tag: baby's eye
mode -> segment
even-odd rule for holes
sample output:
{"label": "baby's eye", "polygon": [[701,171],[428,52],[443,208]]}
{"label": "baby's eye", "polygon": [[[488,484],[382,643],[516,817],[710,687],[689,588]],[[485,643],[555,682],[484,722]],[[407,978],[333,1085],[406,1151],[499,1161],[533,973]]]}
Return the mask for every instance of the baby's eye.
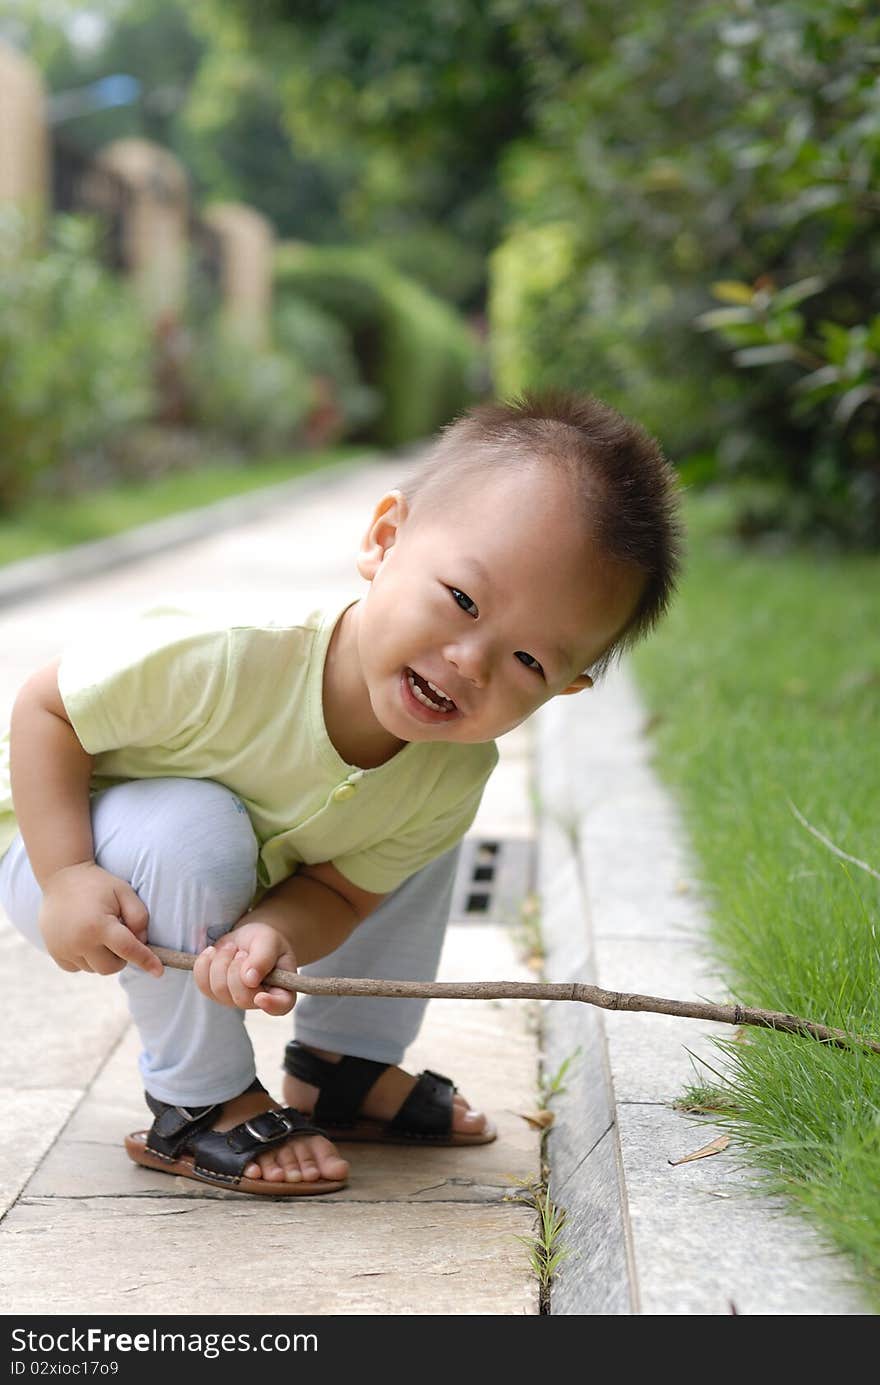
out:
{"label": "baby's eye", "polygon": [[534,670],[543,676],[544,672],[542,665],[532,656],[526,652],[522,651],[515,651],[515,657],[528,667]]}
{"label": "baby's eye", "polygon": [[450,588],[451,593],[459,606],[468,613],[476,617],[479,613],[476,604],[461,590],[454,588]]}

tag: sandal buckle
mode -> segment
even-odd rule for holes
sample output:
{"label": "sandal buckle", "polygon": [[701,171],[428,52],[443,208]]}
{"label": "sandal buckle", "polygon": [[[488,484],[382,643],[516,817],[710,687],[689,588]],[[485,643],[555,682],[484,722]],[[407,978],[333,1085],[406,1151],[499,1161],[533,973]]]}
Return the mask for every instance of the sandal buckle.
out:
{"label": "sandal buckle", "polygon": [[188,1122],[197,1120],[204,1116],[210,1111],[216,1109],[216,1104],[212,1106],[206,1106],[194,1108],[189,1108],[179,1105],[175,1105],[174,1109]]}
{"label": "sandal buckle", "polygon": [[[269,1110],[243,1123],[244,1128],[258,1143],[268,1143],[275,1140],[282,1134],[286,1134],[294,1129],[293,1122],[280,1111]],[[265,1122],[271,1117],[270,1123],[275,1125],[275,1129],[267,1133],[257,1127],[257,1122]]]}

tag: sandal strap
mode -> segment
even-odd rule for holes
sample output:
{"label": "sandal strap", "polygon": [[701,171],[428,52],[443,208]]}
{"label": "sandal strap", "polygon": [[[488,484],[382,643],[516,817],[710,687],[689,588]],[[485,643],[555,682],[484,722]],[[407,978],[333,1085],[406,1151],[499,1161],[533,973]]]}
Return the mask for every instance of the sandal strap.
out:
{"label": "sandal strap", "polygon": [[[190,1108],[164,1103],[145,1092],[147,1103],[156,1118],[147,1136],[146,1148],[171,1162],[185,1152],[193,1154],[193,1171],[210,1174],[212,1178],[232,1184],[239,1182],[246,1166],[259,1155],[286,1142],[294,1135],[324,1135],[324,1131],[301,1112],[291,1107],[271,1109],[251,1117],[226,1131],[208,1129],[225,1103],[221,1102],[199,1108]],[[246,1091],[265,1091],[261,1083],[255,1081]]]}
{"label": "sandal strap", "polygon": [[147,1148],[158,1154],[171,1158],[175,1157],[191,1136],[209,1128],[216,1112],[221,1109],[222,1103],[196,1108],[189,1108],[163,1103],[145,1092],[147,1103],[155,1117],[146,1141]]}
{"label": "sandal strap", "polygon": [[[188,1107],[163,1102],[145,1090],[144,1094],[147,1104],[155,1118],[146,1140],[146,1146],[154,1152],[173,1159],[185,1145],[191,1136],[207,1129],[213,1122],[215,1115],[223,1106],[223,1102],[197,1107]],[[245,1092],[266,1092],[263,1084],[256,1077]]]}
{"label": "sandal strap", "polygon": [[313,1052],[298,1040],[294,1039],[285,1045],[283,1065],[284,1071],[310,1085],[322,1087],[331,1081],[337,1065]]}
{"label": "sandal strap", "polygon": [[204,1131],[196,1134],[188,1141],[187,1151],[193,1154],[193,1172],[209,1174],[213,1179],[235,1184],[239,1182],[246,1166],[261,1154],[284,1143],[294,1134],[324,1134],[321,1130],[299,1112],[291,1108],[281,1108],[261,1113],[226,1131]]}
{"label": "sandal strap", "polygon": [[448,1136],[452,1130],[453,1116],[453,1095],[457,1089],[451,1079],[441,1074],[425,1069],[419,1076],[416,1084],[388,1126],[389,1131],[411,1138],[436,1138]]}
{"label": "sandal strap", "polygon": [[284,1070],[305,1082],[320,1089],[314,1109],[314,1118],[323,1124],[339,1128],[354,1126],[366,1095],[390,1064],[346,1054],[336,1063],[321,1058],[309,1051],[298,1040],[292,1040],[285,1047]]}
{"label": "sandal strap", "polygon": [[[295,1039],[285,1047],[284,1067],[287,1072],[320,1089],[313,1116],[323,1124],[338,1129],[354,1127],[367,1093],[390,1064],[348,1055],[336,1063],[320,1058]],[[457,1089],[451,1079],[431,1070],[424,1070],[418,1077],[416,1084],[387,1127],[390,1132],[415,1139],[421,1138],[432,1139],[448,1136],[453,1128],[453,1096]]]}

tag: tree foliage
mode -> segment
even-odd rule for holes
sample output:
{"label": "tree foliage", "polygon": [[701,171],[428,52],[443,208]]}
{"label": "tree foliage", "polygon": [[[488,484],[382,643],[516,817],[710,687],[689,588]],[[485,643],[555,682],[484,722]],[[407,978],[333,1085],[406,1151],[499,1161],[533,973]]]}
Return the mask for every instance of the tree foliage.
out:
{"label": "tree foliage", "polygon": [[[690,468],[748,482],[749,523],[815,529],[880,542],[880,455],[878,164],[880,157],[880,11],[867,0],[645,0],[440,0],[428,7],[395,0],[191,0],[115,0],[114,25],[95,68],[112,60],[167,97],[152,109],[153,129],[194,169],[200,197],[240,198],[265,211],[285,238],[365,245],[454,302],[476,309],[482,302],[481,257],[491,252],[491,315],[496,384],[503,393],[545,383],[592,389],[643,419]],[[71,61],[40,19],[38,44],[53,72],[72,80]],[[118,120],[110,111],[81,123]],[[177,110],[166,92],[184,91]]]}
{"label": "tree foliage", "polygon": [[[533,59],[536,137],[509,153],[506,186],[514,208],[510,237],[496,261],[495,297],[499,358],[510,385],[530,382],[530,374],[586,377],[659,429],[674,449],[715,448],[722,471],[757,478],[767,522],[799,522],[876,543],[880,538],[876,316],[880,310],[877,174],[880,161],[880,12],[864,0],[740,0],[736,5],[670,0],[631,7],[591,0],[583,26],[574,25],[571,5],[508,2],[515,23],[535,34],[542,55]],[[566,270],[545,294],[529,293],[528,238],[549,227],[566,249]],[[709,314],[718,282],[743,284],[737,319]],[[545,348],[556,341],[552,363]]]}
{"label": "tree foliage", "polygon": [[[396,0],[378,6],[369,0],[308,0],[304,3],[268,0],[255,6],[247,0],[203,0],[207,7],[223,17],[237,16],[244,42],[265,61],[269,60],[281,94],[285,123],[294,147],[328,168],[342,167],[349,180],[342,202],[349,233],[363,240],[388,239],[392,256],[402,265],[423,259],[404,243],[407,233],[427,238],[440,228],[462,244],[464,257],[475,250],[484,256],[502,233],[504,206],[497,173],[504,148],[529,129],[527,76],[502,5],[471,0],[447,0],[427,7]],[[480,284],[471,273],[466,290],[451,269],[446,283],[477,302]]]}

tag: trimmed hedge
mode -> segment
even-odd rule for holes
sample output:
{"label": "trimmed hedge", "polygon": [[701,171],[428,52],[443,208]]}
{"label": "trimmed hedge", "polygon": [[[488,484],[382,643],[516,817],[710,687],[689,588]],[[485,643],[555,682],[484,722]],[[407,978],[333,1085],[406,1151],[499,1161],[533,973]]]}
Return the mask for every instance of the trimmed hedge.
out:
{"label": "trimmed hedge", "polygon": [[286,294],[308,300],[338,319],[348,329],[362,378],[380,397],[380,408],[362,435],[381,445],[395,447],[430,436],[470,403],[476,391],[479,365],[479,346],[466,324],[453,309],[367,251],[340,247],[316,247],[287,243],[276,251],[276,285],[281,305]]}

